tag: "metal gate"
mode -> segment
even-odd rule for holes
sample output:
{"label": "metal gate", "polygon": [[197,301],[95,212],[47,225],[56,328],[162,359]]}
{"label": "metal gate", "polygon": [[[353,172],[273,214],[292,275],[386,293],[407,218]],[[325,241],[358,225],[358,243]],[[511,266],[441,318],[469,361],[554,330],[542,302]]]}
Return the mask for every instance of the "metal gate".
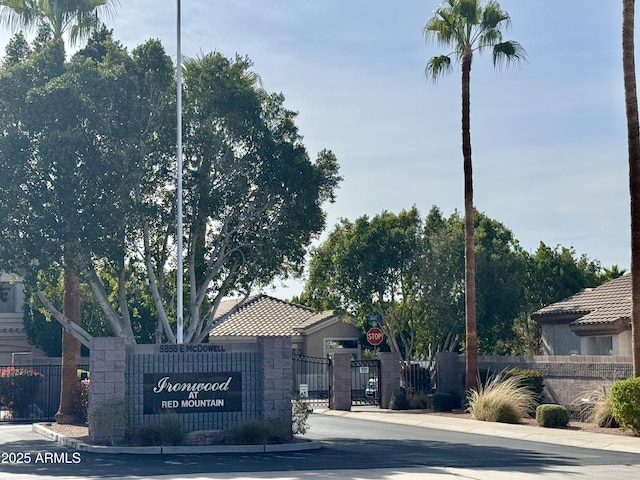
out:
{"label": "metal gate", "polygon": [[351,388],[351,395],[352,405],[380,405],[379,375],[380,371],[380,360],[351,360],[351,379],[352,383]]}
{"label": "metal gate", "polygon": [[[0,366],[0,422],[27,421],[52,421],[58,409],[60,401],[61,365],[43,364],[20,366],[16,365],[6,366]],[[78,365],[78,369],[88,369],[88,365]]]}
{"label": "metal gate", "polygon": [[293,383],[294,395],[306,399],[315,405],[328,407],[330,395],[330,386],[329,377],[331,364],[330,359],[293,354]]}

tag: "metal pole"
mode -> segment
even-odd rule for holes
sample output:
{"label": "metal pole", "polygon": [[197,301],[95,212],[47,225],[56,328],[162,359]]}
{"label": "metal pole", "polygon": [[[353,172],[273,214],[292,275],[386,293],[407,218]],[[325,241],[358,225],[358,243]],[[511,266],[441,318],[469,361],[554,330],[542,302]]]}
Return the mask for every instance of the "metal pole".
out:
{"label": "metal pole", "polygon": [[176,342],[179,344],[183,343],[183,233],[183,212],[182,173],[183,169],[182,146],[182,82],[181,37],[181,0],[177,0],[177,57],[176,61],[177,99],[177,199],[177,280],[176,284],[177,292],[177,331]]}

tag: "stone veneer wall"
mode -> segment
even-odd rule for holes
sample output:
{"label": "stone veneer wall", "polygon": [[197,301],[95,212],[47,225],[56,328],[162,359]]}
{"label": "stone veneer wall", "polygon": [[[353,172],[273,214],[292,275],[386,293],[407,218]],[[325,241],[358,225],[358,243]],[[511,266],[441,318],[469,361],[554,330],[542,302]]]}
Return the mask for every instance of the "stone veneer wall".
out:
{"label": "stone veneer wall", "polygon": [[225,351],[209,352],[188,351],[183,352],[159,353],[159,345],[125,345],[121,338],[95,338],[91,350],[91,368],[89,434],[95,442],[113,443],[122,440],[126,433],[124,428],[114,428],[113,420],[106,425],[100,420],[106,415],[113,415],[115,405],[126,404],[127,410],[126,421],[127,431],[130,435],[141,425],[152,423],[162,414],[144,414],[143,398],[144,394],[143,381],[145,373],[191,373],[238,372],[242,373],[241,411],[229,412],[200,412],[176,414],[186,432],[201,430],[227,430],[241,422],[262,418],[276,418],[291,421],[292,370],[291,337],[260,337],[256,342],[219,344]]}
{"label": "stone veneer wall", "polygon": [[[544,377],[546,401],[566,405],[579,404],[585,395],[603,386],[610,386],[614,381],[628,378],[632,376],[631,358],[627,356],[605,356],[573,355],[571,356],[485,356],[479,357],[479,369],[496,373],[512,368],[532,369],[539,370]],[[455,391],[462,394],[464,388],[465,356],[452,353],[438,354],[437,361],[437,389],[442,392]]]}

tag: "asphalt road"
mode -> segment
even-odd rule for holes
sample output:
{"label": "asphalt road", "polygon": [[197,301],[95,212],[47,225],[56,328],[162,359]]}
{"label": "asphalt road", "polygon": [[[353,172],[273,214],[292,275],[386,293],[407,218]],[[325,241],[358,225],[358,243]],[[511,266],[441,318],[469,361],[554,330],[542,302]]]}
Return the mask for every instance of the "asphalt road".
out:
{"label": "asphalt road", "polygon": [[[167,479],[198,478],[317,478],[324,472],[323,478],[427,478],[417,474],[441,475],[462,478],[462,472],[503,472],[506,478],[522,478],[526,475],[549,478],[591,478],[600,480],[630,478],[640,478],[640,455],[572,447],[410,426],[325,415],[311,415],[308,438],[322,441],[323,448],[315,451],[272,454],[236,454],[149,456],[78,453],[54,444],[31,432],[30,425],[0,424],[0,480],[87,478],[163,478]],[[467,477],[465,473],[464,478],[498,478],[497,474]],[[27,453],[30,459],[28,463],[18,463],[20,454],[24,458]],[[391,476],[393,471],[403,477]],[[284,472],[281,476],[270,472]]]}

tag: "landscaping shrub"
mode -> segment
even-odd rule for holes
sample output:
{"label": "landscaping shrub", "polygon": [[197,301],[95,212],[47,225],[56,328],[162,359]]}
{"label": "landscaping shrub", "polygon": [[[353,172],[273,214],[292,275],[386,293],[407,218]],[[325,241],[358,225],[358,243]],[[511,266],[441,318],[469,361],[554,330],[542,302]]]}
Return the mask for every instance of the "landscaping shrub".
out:
{"label": "landscaping shrub", "polygon": [[430,396],[426,394],[416,394],[408,397],[409,405],[409,409],[428,409],[431,405]]}
{"label": "landscaping shrub", "polygon": [[309,428],[308,421],[308,417],[313,411],[306,400],[302,398],[297,398],[293,401],[292,408],[292,435],[305,435]]}
{"label": "landscaping shrub", "polygon": [[542,374],[540,371],[533,369],[528,369],[512,368],[514,369],[507,370],[504,375],[505,378],[516,377],[520,379],[522,385],[531,390],[534,395],[534,399],[536,403],[540,403],[542,400],[544,385],[544,379]]}
{"label": "landscaping shrub", "polygon": [[560,427],[566,427],[569,422],[569,413],[565,406],[554,404],[541,404],[536,409],[536,421],[540,426],[549,428]]}
{"label": "landscaping shrub", "polygon": [[90,381],[88,379],[84,380],[78,381],[73,390],[73,399],[74,413],[78,422],[81,423],[86,423],[88,419],[88,412],[89,390]]}
{"label": "landscaping shrub", "polygon": [[44,375],[34,369],[9,366],[0,370],[0,401],[11,413],[12,417],[22,417],[25,410],[32,404],[39,385]]}
{"label": "landscaping shrub", "polygon": [[613,416],[620,426],[621,430],[631,429],[640,434],[640,377],[635,377],[624,380],[618,381],[611,387],[610,396],[611,408]]}
{"label": "landscaping shrub", "polygon": [[405,410],[409,409],[409,402],[405,391],[402,389],[393,393],[390,400],[389,407],[392,410]]}
{"label": "landscaping shrub", "polygon": [[447,393],[438,392],[433,395],[432,402],[432,407],[435,412],[450,412],[453,408],[453,398],[451,394]]}
{"label": "landscaping shrub", "polygon": [[250,445],[281,444],[291,441],[292,435],[291,426],[288,422],[276,419],[269,419],[265,420],[255,420],[242,423],[228,431],[226,435],[226,443],[234,445]]}
{"label": "landscaping shrub", "polygon": [[186,434],[177,416],[175,415],[162,415],[153,423],[138,427],[133,438],[133,444],[137,446],[154,446],[158,445],[167,446],[177,446],[186,444]]}
{"label": "landscaping shrub", "polygon": [[620,426],[613,416],[611,404],[611,384],[604,385],[596,389],[591,392],[580,395],[579,400],[574,401],[574,405],[578,402],[579,410],[579,418],[583,421],[595,424],[603,428],[616,428]]}
{"label": "landscaping shrub", "polygon": [[469,405],[468,410],[476,420],[506,423],[517,423],[523,418],[528,417],[535,404],[532,391],[527,387],[522,385],[519,377],[504,378],[502,374],[488,379],[485,385],[480,386],[478,390],[472,390],[469,395]]}
{"label": "landscaping shrub", "polygon": [[151,424],[146,425],[142,425],[137,428],[133,440],[133,446],[154,446],[161,445],[161,434],[159,429],[157,425]]}

